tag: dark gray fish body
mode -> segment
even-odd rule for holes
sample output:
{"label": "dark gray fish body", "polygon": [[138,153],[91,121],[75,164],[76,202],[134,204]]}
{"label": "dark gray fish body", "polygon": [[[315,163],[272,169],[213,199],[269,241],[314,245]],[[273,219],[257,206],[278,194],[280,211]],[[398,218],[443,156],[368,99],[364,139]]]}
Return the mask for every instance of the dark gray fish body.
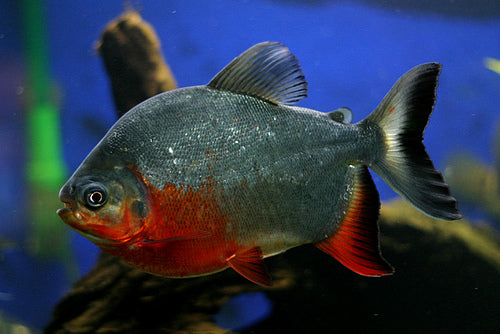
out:
{"label": "dark gray fish body", "polygon": [[[162,208],[183,194],[193,192],[175,212],[192,210],[198,215],[210,215],[207,225],[222,224],[218,232],[200,222],[184,234],[198,241],[217,233],[216,239],[238,245],[238,251],[226,258],[227,264],[248,278],[261,284],[266,284],[266,279],[253,277],[243,264],[249,255],[270,256],[305,243],[313,243],[359,273],[372,276],[390,273],[392,269],[380,256],[378,249],[378,229],[376,223],[379,205],[378,195],[366,166],[370,167],[412,204],[429,215],[444,219],[458,219],[460,215],[446,185],[428,157],[422,144],[422,134],[434,104],[439,64],[426,64],[415,68],[400,79],[375,111],[366,119],[356,124],[338,122],[350,111],[346,107],[329,114],[288,105],[306,97],[306,84],[296,60],[281,43],[261,43],[238,57],[212,80],[209,85],[179,89],[158,95],[142,103],[123,116],[89,155],[61,192],[62,199],[69,197],[69,187],[76,187],[91,176],[93,182],[108,182],[114,173],[133,171],[137,181],[124,176],[133,187],[135,215],[145,217],[154,212],[171,215]],[[197,192],[215,201],[200,199],[192,204]],[[175,229],[182,229],[191,223],[178,221]],[[176,231],[170,240],[179,241]],[[170,195],[182,188],[181,195]],[[160,208],[152,204],[159,198]],[[239,252],[244,260],[237,262]]]}
{"label": "dark gray fish body", "polygon": [[[107,155],[120,159],[122,164],[134,165],[154,187],[161,189],[168,183],[198,187],[209,182],[214,182],[222,192],[220,200],[231,216],[251,217],[252,222],[240,219],[232,219],[236,230],[250,234],[257,229],[263,234],[286,233],[290,246],[322,240],[336,229],[343,216],[350,198],[355,164],[372,162],[383,149],[381,132],[376,126],[345,124],[333,121],[327,114],[303,108],[272,104],[255,97],[200,86],[167,92],[145,102],[124,116],[97,147]],[[266,251],[267,246],[263,253],[276,253],[276,249]]]}

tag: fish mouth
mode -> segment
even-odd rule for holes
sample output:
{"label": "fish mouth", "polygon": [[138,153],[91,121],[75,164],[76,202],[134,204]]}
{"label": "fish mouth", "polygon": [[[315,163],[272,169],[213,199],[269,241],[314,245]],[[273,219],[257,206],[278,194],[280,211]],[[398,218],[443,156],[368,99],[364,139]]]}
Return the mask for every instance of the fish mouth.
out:
{"label": "fish mouth", "polygon": [[56,212],[64,222],[72,228],[79,232],[85,229],[85,220],[81,213],[79,212],[77,204],[73,201],[69,199],[64,199],[63,201],[64,207],[57,210]]}
{"label": "fish mouth", "polygon": [[79,213],[74,210],[75,205],[69,200],[65,200],[64,202],[63,200],[64,207],[57,210],[56,212],[61,218],[65,222],[76,219],[76,220],[81,221],[82,217]]}
{"label": "fish mouth", "polygon": [[56,212],[64,222],[74,228],[78,228],[78,224],[82,224],[82,218],[81,214],[80,214],[74,210],[70,203],[65,202],[64,204],[64,208],[59,208]]}
{"label": "fish mouth", "polygon": [[78,233],[91,241],[96,244],[107,244],[112,243],[112,241],[99,237],[90,232],[86,232],[86,226],[82,215],[71,206],[71,203],[64,202],[65,207],[57,210],[57,213],[65,223],[75,230]]}
{"label": "fish mouth", "polygon": [[60,201],[64,204],[64,208],[57,210],[57,214],[60,216],[63,221],[72,227],[76,228],[76,224],[82,224],[82,215],[78,211],[78,204],[75,199],[75,191],[74,187],[70,186],[69,184],[65,184],[61,189],[59,193],[59,197]]}
{"label": "fish mouth", "polygon": [[64,202],[64,208],[61,208],[56,211],[56,212],[60,217],[64,219],[68,213],[69,212],[73,212],[71,204],[67,202]]}

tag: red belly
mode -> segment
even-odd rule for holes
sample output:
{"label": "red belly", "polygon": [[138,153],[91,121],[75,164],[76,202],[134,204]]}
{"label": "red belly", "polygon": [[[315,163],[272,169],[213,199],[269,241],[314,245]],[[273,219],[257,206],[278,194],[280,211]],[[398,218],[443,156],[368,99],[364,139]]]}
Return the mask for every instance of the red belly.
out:
{"label": "red belly", "polygon": [[190,186],[168,184],[161,190],[155,188],[137,172],[146,186],[148,195],[149,211],[140,235],[136,236],[125,245],[118,245],[110,247],[101,247],[104,251],[121,258],[133,266],[154,274],[167,277],[181,277],[202,275],[222,270],[228,266],[227,259],[239,250],[234,234],[228,234],[227,229],[229,220],[219,206],[217,190],[211,182],[194,189]]}
{"label": "red belly", "polygon": [[164,241],[143,241],[124,247],[103,248],[103,250],[113,255],[121,258],[131,265],[147,272],[157,275],[167,277],[176,277],[197,276],[216,272],[224,269],[228,267],[227,259],[238,251],[238,247],[235,243],[221,239],[215,239],[208,236],[193,236],[188,238],[176,238]]}

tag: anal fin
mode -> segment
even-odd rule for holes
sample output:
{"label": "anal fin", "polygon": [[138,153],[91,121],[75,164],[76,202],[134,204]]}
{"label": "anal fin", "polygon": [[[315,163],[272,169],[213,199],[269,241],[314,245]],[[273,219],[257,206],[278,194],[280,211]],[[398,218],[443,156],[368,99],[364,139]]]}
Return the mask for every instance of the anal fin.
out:
{"label": "anal fin", "polygon": [[260,247],[254,247],[243,252],[234,254],[226,260],[229,266],[241,275],[253,282],[260,285],[268,287],[272,285],[271,279],[267,273],[264,265],[262,253]]}
{"label": "anal fin", "polygon": [[381,276],[391,274],[395,271],[385,260],[380,254],[378,221],[380,203],[379,196],[367,167],[359,164],[356,168],[353,193],[345,216],[339,227],[331,236],[324,240],[315,244],[316,247],[334,257],[344,265],[355,272],[365,276]]}

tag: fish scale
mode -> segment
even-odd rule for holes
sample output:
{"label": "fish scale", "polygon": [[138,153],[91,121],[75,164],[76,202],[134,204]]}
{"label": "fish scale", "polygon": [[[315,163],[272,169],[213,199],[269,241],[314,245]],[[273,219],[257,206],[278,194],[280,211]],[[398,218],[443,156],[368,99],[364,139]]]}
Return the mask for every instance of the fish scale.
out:
{"label": "fish scale", "polygon": [[[118,123],[102,141],[102,147],[112,152],[121,151],[122,163],[135,165],[155,188],[162,189],[166,183],[177,185],[189,185],[196,189],[206,182],[208,177],[222,187],[221,205],[229,214],[233,223],[239,231],[259,230],[260,234],[267,235],[285,230],[295,238],[286,238],[290,244],[288,248],[308,242],[319,241],[332,232],[339,219],[335,212],[345,207],[349,197],[342,186],[348,184],[352,178],[345,163],[346,159],[363,153],[351,144],[356,133],[352,124],[342,126],[316,111],[296,107],[293,113],[286,107],[271,104],[249,96],[227,93],[203,87],[197,87],[192,89],[169,92],[143,103],[123,117],[123,122]],[[142,143],[147,142],[147,138],[154,138],[163,145],[142,154]],[[150,124],[179,124],[184,126],[167,130]],[[264,254],[277,252],[276,247],[262,246]],[[186,95],[198,97],[189,104],[189,109],[185,109]],[[309,134],[306,140],[297,135],[297,127]],[[240,184],[243,179],[248,185],[247,192],[241,192]],[[139,117],[149,117],[150,123],[136,122]],[[239,242],[247,243],[249,239],[243,231]],[[282,203],[273,206],[273,211],[269,208],[273,201]],[[351,138],[350,142],[343,142],[341,138]],[[176,114],[175,110],[186,110]],[[148,114],[149,109],[157,112]],[[169,100],[167,106],[162,100]],[[311,135],[309,128],[315,128]],[[246,147],[243,155],[241,147]]]}
{"label": "fish scale", "polygon": [[[339,124],[327,118],[325,114],[303,108],[296,108],[292,111],[287,107],[270,104],[252,97],[236,94],[230,94],[203,87],[195,87],[187,92],[180,90],[165,93],[145,102],[123,117],[120,123],[114,126],[103,140],[104,148],[111,152],[123,150],[125,146],[127,151],[122,153],[122,158],[135,164],[146,175],[155,173],[153,177],[148,178],[155,187],[162,187],[166,181],[180,184],[184,182],[198,187],[209,174],[216,178],[228,183],[232,181],[226,174],[228,170],[236,172],[236,179],[242,175],[247,175],[252,169],[267,170],[274,164],[294,163],[293,155],[309,153],[313,155],[327,151],[335,155],[345,155],[334,160],[344,160],[348,156],[359,156],[359,159],[370,157],[370,153],[359,150],[353,143],[359,132],[353,125],[338,126]],[[143,148],[150,138],[155,138],[160,145],[153,150],[144,151]],[[186,95],[198,95],[197,102],[190,104],[188,109],[184,104]],[[179,168],[195,165],[198,170],[184,171]],[[297,174],[291,166],[282,172],[292,175]],[[369,150],[371,146],[368,142],[373,140],[370,136],[363,146]],[[137,122],[138,117],[148,117],[149,122]],[[152,124],[174,124],[167,129]],[[169,100],[168,104],[161,103],[161,100]],[[321,155],[326,162],[329,156]],[[181,114],[175,110],[184,110]],[[308,135],[300,136],[301,132]],[[157,175],[158,171],[164,175]],[[155,114],[149,111],[156,110]]]}
{"label": "fish scale", "polygon": [[265,42],[256,45],[237,57],[205,86],[188,87],[160,94],[138,105],[119,119],[87,157],[60,191],[60,198],[66,206],[58,211],[63,220],[104,250],[147,272],[167,277],[191,277],[214,273],[229,267],[255,283],[267,286],[272,283],[264,268],[263,259],[303,244],[312,243],[357,273],[369,276],[380,276],[392,273],[393,269],[380,255],[377,223],[380,201],[368,169],[372,168],[397,192],[421,211],[437,218],[451,220],[461,218],[456,204],[441,176],[434,168],[422,143],[422,134],[433,108],[440,64],[432,63],[417,66],[399,79],[375,111],[360,123],[352,124],[341,121],[353,119],[346,106],[328,114],[291,105],[307,96],[307,85],[297,59],[281,43]]}

